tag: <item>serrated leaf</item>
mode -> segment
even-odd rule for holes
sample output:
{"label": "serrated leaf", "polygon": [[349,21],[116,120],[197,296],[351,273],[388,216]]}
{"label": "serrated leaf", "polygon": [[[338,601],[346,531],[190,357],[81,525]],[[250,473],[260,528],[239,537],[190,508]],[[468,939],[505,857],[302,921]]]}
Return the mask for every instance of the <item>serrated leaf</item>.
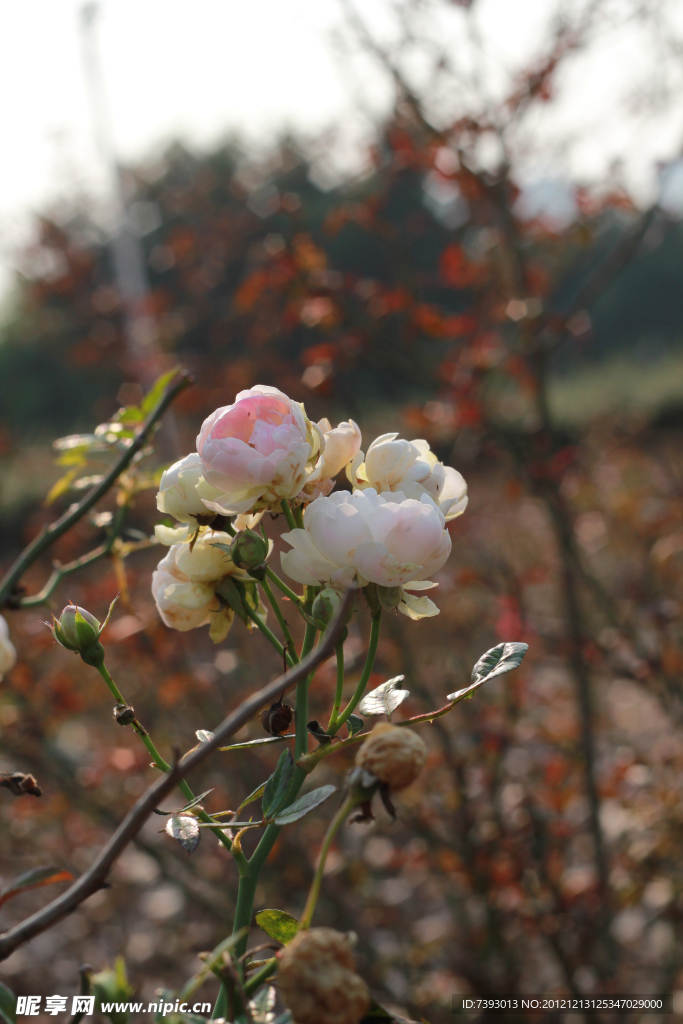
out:
{"label": "serrated leaf", "polygon": [[4,983],[0,982],[0,1020],[5,1024],[15,1024],[16,1020],[16,996]]}
{"label": "serrated leaf", "polygon": [[298,820],[307,814],[331,796],[332,793],[336,791],[336,787],[332,785],[325,785],[309,792],[300,797],[293,803],[283,811],[276,815],[274,819],[275,824],[280,826],[292,823]]}
{"label": "serrated leaf", "polygon": [[256,915],[256,923],[269,937],[285,945],[289,944],[294,938],[298,932],[300,925],[297,919],[283,911],[274,909],[266,909]]}
{"label": "serrated leaf", "polygon": [[365,724],[362,718],[354,714],[350,714],[346,722],[347,728],[351,736],[355,735],[362,730]]}
{"label": "serrated leaf", "polygon": [[200,743],[204,743],[209,741],[214,738],[214,734],[212,731],[200,729],[201,730],[196,730],[195,735]]}
{"label": "serrated leaf", "polygon": [[267,986],[260,990],[249,1003],[253,1024],[272,1024],[275,1015],[273,1011],[276,999],[276,989],[272,986]]}
{"label": "serrated leaf", "polygon": [[391,678],[364,696],[357,708],[360,714],[370,716],[386,714],[389,719],[393,713],[409,695],[410,691],[401,689],[400,684],[405,678],[404,674]]}
{"label": "serrated leaf", "polygon": [[245,798],[240,804],[237,809],[237,813],[254,801],[262,797],[266,786],[266,782],[264,782]]}
{"label": "serrated leaf", "polygon": [[177,812],[178,814],[182,814],[187,811],[199,804],[202,800],[212,792],[213,792],[213,789],[210,789],[195,797]]}
{"label": "serrated leaf", "polygon": [[54,884],[64,881],[72,881],[74,876],[69,871],[60,871],[50,866],[32,869],[19,876],[0,892],[0,906],[10,899],[22,892],[47,885]]}
{"label": "serrated leaf", "polygon": [[469,686],[448,695],[447,699],[453,701],[463,699],[486,682],[495,677],[511,671],[520,665],[528,649],[528,644],[520,642],[507,642],[500,644],[486,652],[475,664],[472,671],[472,682]]}
{"label": "serrated leaf", "polygon": [[280,755],[275,770],[265,784],[262,801],[263,819],[270,818],[281,807],[286,799],[295,765],[291,753],[287,747]]}
{"label": "serrated leaf", "polygon": [[201,838],[201,834],[197,820],[193,816],[177,814],[170,817],[165,827],[165,831],[167,835],[179,842],[182,847],[189,853],[193,852],[199,844]]}

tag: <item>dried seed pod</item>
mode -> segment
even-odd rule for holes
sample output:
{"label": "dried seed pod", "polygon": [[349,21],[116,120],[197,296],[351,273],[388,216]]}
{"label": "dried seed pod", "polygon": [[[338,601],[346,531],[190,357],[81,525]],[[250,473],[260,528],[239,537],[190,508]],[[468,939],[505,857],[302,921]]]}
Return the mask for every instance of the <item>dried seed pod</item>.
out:
{"label": "dried seed pod", "polygon": [[356,971],[349,937],[330,928],[316,928],[299,932],[292,942],[277,954],[279,963],[278,976],[283,1000],[298,1024],[358,1024],[369,1008],[370,998],[365,984]]}
{"label": "dried seed pod", "polygon": [[280,700],[271,705],[269,709],[264,709],[259,716],[264,729],[269,735],[276,736],[286,733],[291,723],[293,714],[293,710],[291,706]]}
{"label": "dried seed pod", "polygon": [[8,788],[14,795],[19,796],[26,794],[32,795],[38,797],[42,796],[42,790],[33,775],[20,772],[6,772],[0,773],[0,786]]}
{"label": "dried seed pod", "polygon": [[359,749],[356,758],[356,764],[373,775],[391,791],[401,790],[410,785],[419,775],[426,762],[427,750],[425,743],[418,734],[404,727],[395,726],[388,723],[380,723],[375,726]]}

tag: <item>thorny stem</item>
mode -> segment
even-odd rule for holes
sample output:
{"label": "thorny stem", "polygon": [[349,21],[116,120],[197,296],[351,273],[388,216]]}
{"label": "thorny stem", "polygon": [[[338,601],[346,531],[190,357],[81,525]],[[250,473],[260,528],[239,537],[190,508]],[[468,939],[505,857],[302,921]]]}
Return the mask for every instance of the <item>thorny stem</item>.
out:
{"label": "thorny stem", "polygon": [[20,555],[0,583],[0,609],[10,603],[18,583],[25,572],[53,543],[73,526],[108,492],[121,474],[144,446],[155,425],[178,394],[193,383],[192,379],[184,373],[173,385],[169,387],[149,415],[135,438],[108,473],[75,507],[68,508],[63,515],[39,534]]}
{"label": "thorny stem", "polygon": [[277,961],[274,957],[261,967],[244,985],[246,996],[252,995],[261,985],[265,981],[277,970]]}
{"label": "thorny stem", "polygon": [[335,727],[340,710],[343,693],[344,675],[344,664],[343,641],[336,645],[335,649],[337,669],[336,687],[334,703],[328,726],[327,732],[331,734],[331,730]]}
{"label": "thorny stem", "polygon": [[270,586],[267,579],[262,579],[261,585],[274,611],[286,642],[288,651],[291,655],[293,663],[298,663],[299,658],[296,653],[294,640],[288,625]]}
{"label": "thorny stem", "polygon": [[316,870],[302,915],[300,927],[304,930],[309,928],[316,908],[327,858],[331,845],[341,825],[348,815],[358,802],[357,798],[351,793],[343,803],[330,823],[322,845]]}
{"label": "thorny stem", "polygon": [[126,504],[119,508],[106,540],[92,551],[64,565],[56,565],[51,576],[40,592],[30,597],[22,599],[20,602],[21,608],[36,607],[47,604],[58,585],[66,576],[98,561],[102,558],[110,554],[123,525],[128,508]]}
{"label": "thorny stem", "polygon": [[[171,767],[159,753],[149,735],[136,718],[132,723],[134,731],[139,735],[146,748],[152,757],[154,767],[165,773],[171,772]],[[102,678],[118,704],[128,705],[106,667],[103,661],[97,668]],[[177,785],[186,797],[188,802],[194,799],[195,794],[185,780],[181,779]],[[211,830],[229,851],[232,845],[228,836],[219,827]],[[202,809],[196,808],[196,812],[204,823],[212,823],[212,817]]]}
{"label": "thorny stem", "polygon": [[381,619],[381,609],[376,616],[372,616],[371,630],[367,655],[363,671],[353,695],[344,710],[329,730],[330,735],[334,735],[350,716],[363,696],[375,661],[378,643]]}

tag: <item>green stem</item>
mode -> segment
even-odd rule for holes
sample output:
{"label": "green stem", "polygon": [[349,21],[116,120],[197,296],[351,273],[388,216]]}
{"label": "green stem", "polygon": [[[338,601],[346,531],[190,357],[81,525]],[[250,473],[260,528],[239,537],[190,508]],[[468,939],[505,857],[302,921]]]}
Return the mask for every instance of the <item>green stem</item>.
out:
{"label": "green stem", "polygon": [[329,731],[333,736],[350,716],[363,696],[375,661],[378,643],[381,619],[381,610],[372,618],[369,645],[364,668],[353,695],[346,707],[333,726]]}
{"label": "green stem", "polygon": [[292,657],[269,628],[249,605],[246,600],[242,602],[245,611],[249,617],[268,640],[281,657],[285,659],[289,668],[293,667],[294,661]]}
{"label": "green stem", "polygon": [[334,703],[327,730],[328,734],[335,726],[340,712],[343,693],[344,675],[344,663],[343,642],[339,642],[335,647],[337,670],[336,689]]}
{"label": "green stem", "polygon": [[155,425],[178,394],[193,383],[188,376],[183,375],[179,381],[167,389],[155,407],[150,413],[132,443],[125,450],[109,472],[77,505],[66,510],[64,514],[37,536],[20,555],[0,583],[0,608],[4,607],[12,597],[19,581],[29,566],[33,564],[40,556],[48,548],[86,514],[107,493],[145,444]]}
{"label": "green stem", "polygon": [[[233,929],[233,933],[251,925],[256,889],[261,872],[281,830],[281,826],[270,824],[266,828],[257,846],[248,863],[248,875],[240,875],[236,910]],[[286,804],[286,807],[295,800],[306,777],[306,773],[297,767],[295,767]],[[236,956],[242,956],[246,950],[248,935],[246,934],[235,947]]]}
{"label": "green stem", "polygon": [[293,530],[297,528],[297,524],[295,520],[293,515],[292,510],[287,499],[282,499],[281,503],[281,507],[284,514],[287,520],[290,530]]}
{"label": "green stem", "polygon": [[298,506],[293,510],[293,514],[296,525],[297,528],[302,529],[304,528],[303,510],[303,506]]}
{"label": "green stem", "polygon": [[[167,774],[172,768],[159,753],[147,731],[143,728],[136,718],[132,724],[135,732],[139,735],[143,743],[153,759],[154,766]],[[106,667],[103,661],[97,668],[100,674],[118,704],[128,705]],[[226,848],[231,851],[232,842],[222,829],[213,827],[212,831]],[[183,779],[177,784],[189,803],[196,796],[186,781]],[[209,814],[202,809],[197,808],[196,812],[203,822],[209,824],[214,821]]]}
{"label": "green stem", "polygon": [[[296,687],[295,714],[295,760],[308,752],[308,733],[307,729],[308,717],[308,691],[313,676],[312,672],[307,678],[299,681]],[[312,650],[318,630],[311,623],[307,623],[299,659],[302,659]],[[306,586],[305,591],[306,608],[310,612],[317,588]]]}
{"label": "green stem", "polygon": [[327,857],[332,843],[341,825],[358,801],[351,793],[336,813],[329,826],[322,845],[318,863],[302,916],[300,926],[302,930],[309,929],[318,900]]}
{"label": "green stem", "polygon": [[297,655],[294,640],[288,625],[270,586],[267,579],[262,579],[261,585],[274,611],[287,644],[288,649],[291,654],[294,663],[298,663],[299,659]]}
{"label": "green stem", "polygon": [[294,603],[298,606],[301,602],[301,598],[279,577],[275,573],[271,568],[267,567],[266,570],[266,575],[282,592],[286,596]]}

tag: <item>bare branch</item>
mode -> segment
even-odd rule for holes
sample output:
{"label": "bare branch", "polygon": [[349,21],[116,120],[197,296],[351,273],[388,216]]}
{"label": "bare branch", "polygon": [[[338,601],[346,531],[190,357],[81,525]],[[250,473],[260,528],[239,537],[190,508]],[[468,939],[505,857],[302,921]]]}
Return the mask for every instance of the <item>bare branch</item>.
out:
{"label": "bare branch", "polygon": [[353,591],[348,591],[337,615],[318,647],[294,667],[262,688],[244,701],[218,726],[210,740],[200,744],[174,763],[170,770],[147,789],[131,810],[88,870],[62,895],[15,927],[0,936],[0,960],[6,959],[18,947],[44,931],[69,914],[86,899],[105,886],[108,873],[120,855],[139,832],[153,811],[178,783],[251,719],[261,707],[292,687],[331,655],[353,598]]}

